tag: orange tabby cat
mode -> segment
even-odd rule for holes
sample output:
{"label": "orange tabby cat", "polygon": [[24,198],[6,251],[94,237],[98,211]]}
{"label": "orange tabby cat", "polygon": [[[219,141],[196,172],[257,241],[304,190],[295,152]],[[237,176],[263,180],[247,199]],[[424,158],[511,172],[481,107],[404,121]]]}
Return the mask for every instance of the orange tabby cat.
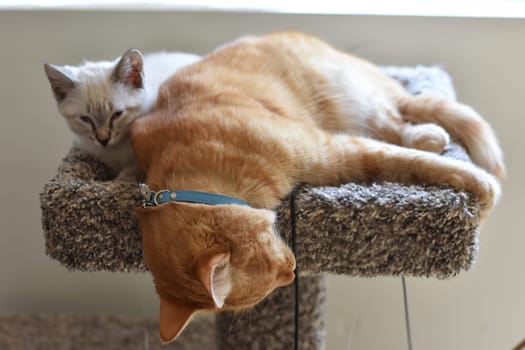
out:
{"label": "orange tabby cat", "polygon": [[[295,260],[292,253],[275,230],[273,207],[299,183],[318,185],[337,185],[351,181],[393,181],[405,183],[445,184],[470,191],[480,199],[484,216],[499,197],[499,182],[490,173],[502,179],[505,172],[500,148],[490,126],[470,107],[442,98],[426,96],[411,96],[394,80],[386,76],[372,64],[336,50],[316,38],[301,33],[285,32],[259,37],[245,37],[216,51],[199,62],[180,71],[161,87],[155,111],[147,117],[137,120],[132,127],[132,142],[140,165],[147,175],[147,182],[153,190],[194,190],[226,195],[246,201],[250,206],[231,204],[213,205],[175,201],[137,210],[146,262],[152,273],[160,301],[160,333],[162,342],[169,342],[178,335],[193,314],[199,310],[238,309],[254,305],[276,288],[290,283],[294,277]],[[426,151],[441,152],[449,140],[450,135],[465,145],[471,157],[483,170],[474,165],[446,158]],[[372,138],[348,135],[366,133]]]}

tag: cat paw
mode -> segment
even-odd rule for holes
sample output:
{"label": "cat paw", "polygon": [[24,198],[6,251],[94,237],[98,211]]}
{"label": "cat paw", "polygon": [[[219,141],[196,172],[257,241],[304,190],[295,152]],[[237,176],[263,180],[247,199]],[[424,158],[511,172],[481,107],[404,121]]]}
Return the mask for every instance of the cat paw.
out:
{"label": "cat paw", "polygon": [[495,140],[490,140],[492,139],[488,138],[483,139],[483,143],[479,143],[478,147],[470,147],[472,148],[469,152],[473,161],[492,174],[502,182],[506,177],[506,171],[503,158],[503,154],[500,147],[498,145]]}
{"label": "cat paw", "polygon": [[473,165],[467,164],[466,165],[463,173],[457,173],[451,172],[447,181],[455,187],[464,189],[474,194],[479,200],[481,207],[481,217],[484,218],[487,214],[497,203],[501,195],[501,186],[499,182],[495,177],[483,170]]}
{"label": "cat paw", "polygon": [[479,198],[482,210],[483,211],[487,211],[491,209],[496,205],[500,198],[501,194],[501,186],[499,182],[491,175],[482,170],[481,169],[476,177],[479,181],[478,186],[480,189],[479,194]]}
{"label": "cat paw", "polygon": [[440,126],[433,124],[418,124],[414,125],[407,125],[404,129],[401,135],[403,146],[420,150],[436,153],[442,153],[446,146],[449,144],[450,140],[449,134]]}

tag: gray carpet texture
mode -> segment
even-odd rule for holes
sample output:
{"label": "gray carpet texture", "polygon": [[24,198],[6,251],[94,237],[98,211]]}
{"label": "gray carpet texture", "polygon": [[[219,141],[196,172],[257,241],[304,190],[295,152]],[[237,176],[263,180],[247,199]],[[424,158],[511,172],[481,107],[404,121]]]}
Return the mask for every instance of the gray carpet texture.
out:
{"label": "gray carpet texture", "polygon": [[158,323],[153,320],[121,316],[101,315],[64,315],[25,314],[0,316],[0,349],[5,350],[134,350],[192,350],[196,349],[209,350],[216,350],[216,343],[214,333],[214,321],[212,317],[202,317],[192,322],[176,341],[166,346],[161,346],[158,334]]}
{"label": "gray carpet texture", "polygon": [[[350,183],[335,187],[315,187],[304,185],[295,190],[297,246],[296,257],[300,274],[300,349],[324,349],[325,274],[374,277],[399,275],[446,278],[468,269],[474,264],[478,248],[479,204],[470,194],[443,186],[414,186],[391,183]],[[101,163],[72,149],[65,158],[55,177],[46,184],[41,194],[42,223],[48,255],[70,270],[91,271],[142,272],[147,270],[143,260],[139,230],[131,208],[140,205],[140,194],[137,186],[130,184],[119,184],[108,181],[108,171]],[[203,337],[214,340],[219,349],[291,349],[294,333],[294,285],[277,290],[252,310],[237,314],[220,312],[216,318],[216,327]],[[455,93],[449,76],[440,67],[384,67],[385,72],[401,81],[412,94],[433,94],[455,98]],[[286,239],[290,241],[290,198],[285,198],[277,209],[279,230]],[[442,155],[469,161],[465,152],[459,145],[451,145]],[[191,342],[191,329],[184,330]],[[194,344],[195,349],[213,349]]]}

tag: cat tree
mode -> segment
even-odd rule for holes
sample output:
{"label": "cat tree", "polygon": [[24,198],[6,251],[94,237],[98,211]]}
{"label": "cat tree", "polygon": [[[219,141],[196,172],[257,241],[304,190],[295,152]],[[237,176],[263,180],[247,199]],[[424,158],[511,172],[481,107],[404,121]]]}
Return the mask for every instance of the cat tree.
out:
{"label": "cat tree", "polygon": [[[313,187],[306,185],[296,189],[297,264],[300,269],[300,349],[324,349],[324,312],[326,299],[324,275],[341,274],[352,276],[415,276],[445,278],[470,268],[474,263],[478,247],[479,203],[470,194],[443,186],[409,186],[391,183],[358,184],[351,183],[336,187]],[[103,165],[73,150],[65,158],[56,176],[45,186],[41,195],[42,221],[46,242],[46,253],[71,270],[90,271],[143,272],[147,270],[143,260],[139,230],[131,209],[140,205],[141,198],[137,186],[107,182],[108,174]],[[294,338],[294,285],[277,290],[249,313],[249,322],[236,321],[233,312],[218,313],[212,324],[209,319],[193,322],[174,343],[175,349],[292,349]],[[433,67],[415,67],[409,68],[387,67],[385,71],[402,82],[411,93],[437,94],[456,98],[449,76],[443,70]],[[278,209],[278,227],[285,240],[290,238],[290,211],[287,197]],[[452,144],[442,155],[468,161],[464,149]],[[149,338],[157,339],[157,333],[152,333]],[[203,333],[203,328],[207,328],[207,337]],[[137,339],[141,347],[145,341]]]}

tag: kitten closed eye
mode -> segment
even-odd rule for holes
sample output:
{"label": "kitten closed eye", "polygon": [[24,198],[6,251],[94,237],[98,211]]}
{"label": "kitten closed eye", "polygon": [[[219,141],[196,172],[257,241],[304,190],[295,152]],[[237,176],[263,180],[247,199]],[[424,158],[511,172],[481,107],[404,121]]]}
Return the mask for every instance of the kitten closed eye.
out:
{"label": "kitten closed eye", "polygon": [[115,111],[112,115],[111,120],[114,120],[118,118],[122,115],[124,111],[122,110],[117,110],[119,111]]}
{"label": "kitten closed eye", "polygon": [[115,111],[111,116],[110,121],[110,127],[113,127],[115,121],[120,118],[123,114],[124,111],[122,110],[117,110],[119,111]]}
{"label": "kitten closed eye", "polygon": [[93,128],[94,124],[92,120],[89,116],[84,115],[80,115],[82,116],[79,116],[80,120],[92,126]]}

